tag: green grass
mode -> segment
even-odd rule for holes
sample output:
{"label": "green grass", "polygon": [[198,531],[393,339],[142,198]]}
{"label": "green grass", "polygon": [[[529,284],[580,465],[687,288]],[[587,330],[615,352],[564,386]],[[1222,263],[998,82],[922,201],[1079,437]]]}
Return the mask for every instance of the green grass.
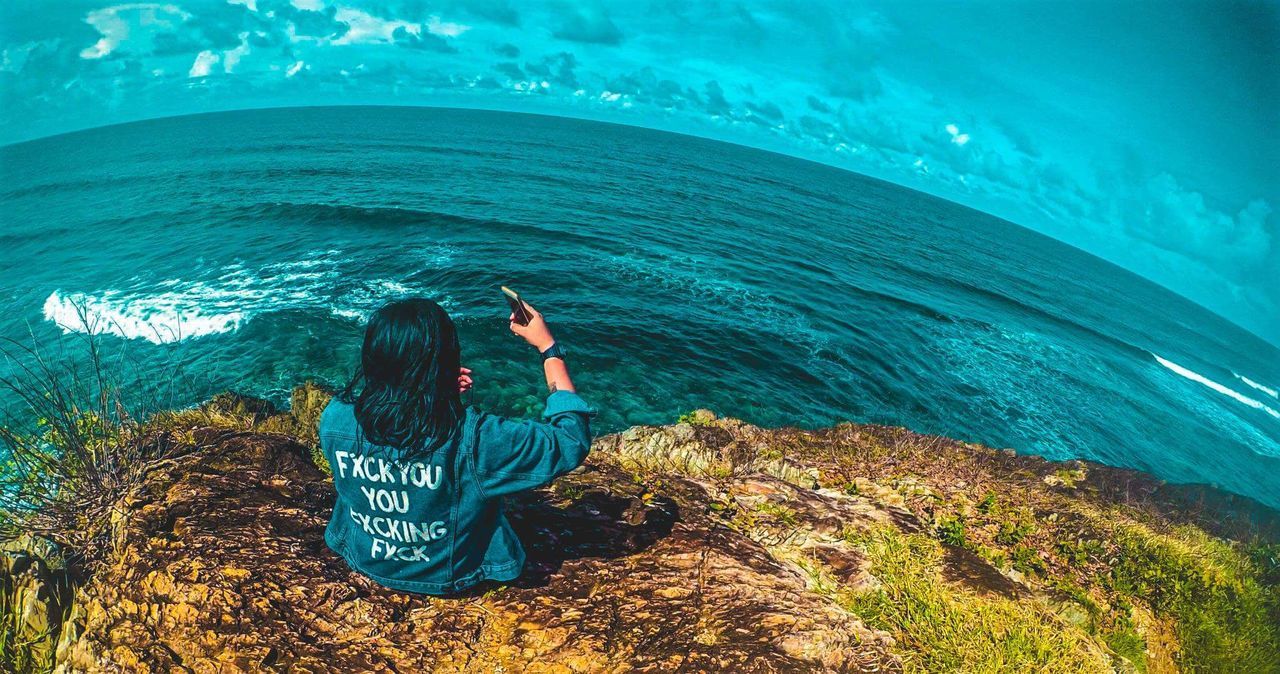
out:
{"label": "green grass", "polygon": [[1102,636],[1108,646],[1116,657],[1122,660],[1138,672],[1147,672],[1146,657],[1147,642],[1130,625],[1115,631],[1104,632]]}
{"label": "green grass", "polygon": [[938,576],[942,550],[935,540],[927,536],[903,533],[889,527],[883,527],[851,537],[851,541],[865,552],[872,564],[871,572],[882,582],[879,588],[863,592],[846,592],[841,602],[873,626],[893,633],[908,672],[953,672],[980,673],[1009,672],[1076,673],[1108,671],[1109,656],[1084,630],[1061,619],[1047,603],[1033,597],[1020,600],[981,596],[946,583]]}
{"label": "green grass", "polygon": [[1121,550],[1108,582],[1118,594],[1147,602],[1158,615],[1171,616],[1176,622],[1175,631],[1182,647],[1177,662],[1184,672],[1274,673],[1280,670],[1280,595],[1275,587],[1259,583],[1264,571],[1246,552],[1190,526],[1159,534],[1141,525],[1119,525],[1114,536]]}
{"label": "green grass", "polygon": [[784,526],[789,527],[797,527],[799,524],[799,520],[795,511],[788,507],[768,501],[764,501],[756,506],[756,511],[761,514],[775,519]]}
{"label": "green grass", "polygon": [[172,431],[180,431],[207,427],[288,435],[308,448],[313,463],[325,473],[331,475],[332,471],[319,446],[318,429],[320,415],[334,393],[320,385],[309,381],[293,389],[289,410],[283,412],[276,410],[264,401],[228,393],[218,394],[200,406],[183,410],[160,412],[149,419],[148,424],[154,428]]}

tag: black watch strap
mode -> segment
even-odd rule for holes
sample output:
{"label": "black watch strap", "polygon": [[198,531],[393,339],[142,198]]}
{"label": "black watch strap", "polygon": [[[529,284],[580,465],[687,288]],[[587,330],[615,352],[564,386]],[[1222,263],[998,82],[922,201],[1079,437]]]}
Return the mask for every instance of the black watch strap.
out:
{"label": "black watch strap", "polygon": [[564,360],[567,354],[567,350],[562,347],[558,342],[553,342],[553,344],[545,350],[541,352],[541,356],[544,361],[549,358],[560,358]]}

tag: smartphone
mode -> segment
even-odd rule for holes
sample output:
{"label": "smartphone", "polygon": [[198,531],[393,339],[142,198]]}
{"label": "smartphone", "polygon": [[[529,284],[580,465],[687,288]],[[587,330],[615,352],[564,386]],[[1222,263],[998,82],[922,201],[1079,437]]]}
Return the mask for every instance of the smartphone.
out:
{"label": "smartphone", "polygon": [[505,286],[501,286],[501,290],[510,307],[516,323],[523,326],[528,324],[532,317],[526,309],[518,293]]}

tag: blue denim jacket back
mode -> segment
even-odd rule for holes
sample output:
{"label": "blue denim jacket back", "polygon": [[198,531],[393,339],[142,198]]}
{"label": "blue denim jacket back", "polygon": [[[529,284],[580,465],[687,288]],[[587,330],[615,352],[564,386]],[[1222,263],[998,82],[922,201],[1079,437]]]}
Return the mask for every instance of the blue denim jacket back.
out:
{"label": "blue denim jacket back", "polygon": [[524,550],[502,512],[502,495],[540,486],[580,465],[590,449],[589,418],[595,414],[576,393],[561,391],[549,395],[542,422],[508,419],[469,407],[460,425],[448,442],[428,455],[405,460],[401,450],[374,444],[365,439],[350,405],[334,399],[323,412],[319,431],[321,448],[332,469],[337,498],[325,538],[327,543],[351,568],[390,588],[429,594],[448,594],[461,591],[483,580],[509,581],[520,575],[524,561]]}

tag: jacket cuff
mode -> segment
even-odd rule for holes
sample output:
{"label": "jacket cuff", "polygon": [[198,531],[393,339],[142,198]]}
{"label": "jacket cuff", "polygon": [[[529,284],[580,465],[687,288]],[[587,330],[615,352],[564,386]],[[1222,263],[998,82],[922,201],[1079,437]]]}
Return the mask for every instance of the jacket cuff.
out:
{"label": "jacket cuff", "polygon": [[585,414],[589,416],[595,416],[596,410],[588,405],[580,396],[573,392],[561,390],[553,392],[548,396],[543,415],[546,419],[565,413],[574,412]]}

